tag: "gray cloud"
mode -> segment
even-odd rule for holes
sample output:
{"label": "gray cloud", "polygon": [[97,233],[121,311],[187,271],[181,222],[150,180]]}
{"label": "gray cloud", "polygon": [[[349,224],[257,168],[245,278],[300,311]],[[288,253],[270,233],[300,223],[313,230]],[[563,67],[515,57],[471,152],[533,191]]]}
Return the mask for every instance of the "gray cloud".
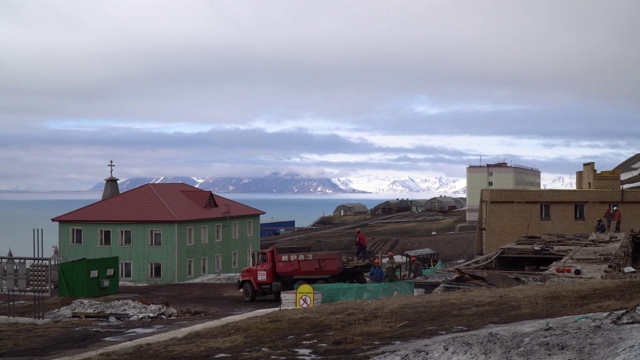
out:
{"label": "gray cloud", "polygon": [[[0,176],[0,189],[18,186],[65,188],[88,187],[105,174],[108,160],[116,160],[119,176],[192,175],[258,176],[272,171],[347,175],[354,172],[431,172],[463,177],[465,165],[481,156],[540,168],[544,171],[571,174],[587,161],[595,161],[599,169],[611,168],[637,152],[640,121],[640,74],[636,69],[640,46],[636,39],[640,26],[635,18],[640,6],[636,1],[618,1],[613,4],[594,1],[436,1],[300,2],[136,1],[91,2],[4,1],[0,13]],[[337,154],[352,154],[352,158],[338,159]],[[366,158],[379,153],[377,162]]]}

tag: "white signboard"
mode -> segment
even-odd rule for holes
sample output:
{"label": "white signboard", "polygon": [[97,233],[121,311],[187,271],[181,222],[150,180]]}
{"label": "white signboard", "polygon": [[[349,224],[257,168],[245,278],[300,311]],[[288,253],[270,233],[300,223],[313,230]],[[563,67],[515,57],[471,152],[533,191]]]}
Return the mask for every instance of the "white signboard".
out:
{"label": "white signboard", "polygon": [[265,281],[267,280],[267,276],[266,271],[258,271],[257,273],[257,277],[258,281]]}

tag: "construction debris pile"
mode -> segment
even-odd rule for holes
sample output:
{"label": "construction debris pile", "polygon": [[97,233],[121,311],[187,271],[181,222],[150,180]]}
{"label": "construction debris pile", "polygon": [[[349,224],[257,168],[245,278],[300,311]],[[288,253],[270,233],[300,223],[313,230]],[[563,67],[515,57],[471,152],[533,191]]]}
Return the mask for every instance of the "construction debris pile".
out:
{"label": "construction debris pile", "polygon": [[592,234],[551,234],[533,238],[525,238],[508,245],[502,247],[494,263],[497,267],[508,266],[516,259],[525,266],[524,270],[541,271],[565,276],[596,279],[605,279],[611,274],[617,274],[633,264],[633,248],[632,235],[625,233],[616,233],[602,234],[594,233]]}

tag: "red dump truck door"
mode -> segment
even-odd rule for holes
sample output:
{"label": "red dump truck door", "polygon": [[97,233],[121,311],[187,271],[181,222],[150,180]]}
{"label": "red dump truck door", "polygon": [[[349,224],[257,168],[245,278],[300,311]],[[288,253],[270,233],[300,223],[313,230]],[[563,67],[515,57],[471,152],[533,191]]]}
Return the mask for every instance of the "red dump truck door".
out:
{"label": "red dump truck door", "polygon": [[258,284],[269,284],[276,280],[275,268],[274,263],[274,252],[271,250],[265,250],[258,253],[256,268],[256,280]]}

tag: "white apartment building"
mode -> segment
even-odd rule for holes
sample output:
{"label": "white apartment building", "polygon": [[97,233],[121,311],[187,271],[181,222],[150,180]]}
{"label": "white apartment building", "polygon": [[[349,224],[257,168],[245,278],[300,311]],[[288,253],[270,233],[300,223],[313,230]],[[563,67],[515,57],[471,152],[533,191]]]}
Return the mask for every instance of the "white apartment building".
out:
{"label": "white apartment building", "polygon": [[467,203],[466,220],[469,222],[476,222],[478,218],[481,190],[484,189],[541,189],[541,174],[538,169],[516,165],[510,165],[504,162],[484,165],[474,165],[467,167]]}

